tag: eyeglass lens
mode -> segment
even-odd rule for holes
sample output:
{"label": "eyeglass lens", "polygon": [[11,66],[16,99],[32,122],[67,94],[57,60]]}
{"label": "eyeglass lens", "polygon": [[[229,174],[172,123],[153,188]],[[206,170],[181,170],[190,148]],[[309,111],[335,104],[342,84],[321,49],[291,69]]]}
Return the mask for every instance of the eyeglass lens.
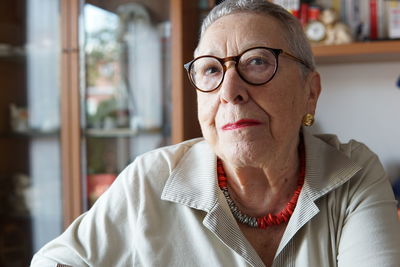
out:
{"label": "eyeglass lens", "polygon": [[[262,48],[256,48],[247,51],[240,57],[239,62],[236,63],[237,70],[242,79],[251,84],[257,85],[266,83],[270,80],[276,71],[277,65],[276,57],[272,51]],[[203,91],[211,91],[217,88],[221,83],[224,77],[224,67],[219,59],[209,56],[197,58],[192,64],[190,70],[190,74],[192,81],[196,87]]]}

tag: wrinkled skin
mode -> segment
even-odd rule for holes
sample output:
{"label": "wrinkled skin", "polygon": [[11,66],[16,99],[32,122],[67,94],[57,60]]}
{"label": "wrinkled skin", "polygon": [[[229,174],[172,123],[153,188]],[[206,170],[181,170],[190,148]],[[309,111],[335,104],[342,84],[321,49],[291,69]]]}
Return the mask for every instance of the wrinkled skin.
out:
{"label": "wrinkled skin", "polygon": [[[204,137],[212,147],[217,155],[223,160],[226,171],[231,178],[229,184],[233,193],[233,197],[241,200],[242,208],[248,208],[250,213],[258,214],[270,209],[272,203],[279,209],[279,202],[286,202],[286,196],[271,202],[275,195],[269,194],[269,200],[264,197],[266,192],[280,191],[291,196],[297,180],[299,132],[303,117],[307,113],[314,114],[320,90],[319,73],[311,72],[305,77],[301,71],[299,63],[287,57],[280,55],[279,60],[279,68],[274,78],[267,84],[259,86],[249,85],[241,79],[235,70],[233,61],[226,63],[228,68],[222,85],[216,90],[209,93],[197,91],[198,107],[198,117]],[[251,47],[264,46],[275,48],[280,48],[290,53],[282,34],[283,29],[275,19],[267,16],[247,13],[237,13],[220,18],[208,27],[201,39],[196,52],[196,56],[205,55],[212,55],[220,57],[234,56]],[[236,122],[243,119],[257,120],[258,124],[226,130],[222,128],[226,124]],[[261,200],[266,205],[259,205]],[[252,207],[257,203],[258,207]]]}

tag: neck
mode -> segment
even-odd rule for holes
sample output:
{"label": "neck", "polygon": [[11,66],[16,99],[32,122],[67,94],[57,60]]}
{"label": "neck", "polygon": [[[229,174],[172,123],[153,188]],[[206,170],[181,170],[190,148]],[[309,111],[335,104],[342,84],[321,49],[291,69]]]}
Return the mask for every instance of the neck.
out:
{"label": "neck", "polygon": [[269,213],[277,213],[287,204],[296,188],[299,176],[299,161],[297,148],[289,157],[287,157],[283,164],[279,165],[274,162],[262,168],[250,167],[236,167],[229,164],[229,162],[224,162],[223,164],[226,174],[229,178],[227,182],[229,191],[233,200],[234,200],[240,210],[251,216],[257,217]]}

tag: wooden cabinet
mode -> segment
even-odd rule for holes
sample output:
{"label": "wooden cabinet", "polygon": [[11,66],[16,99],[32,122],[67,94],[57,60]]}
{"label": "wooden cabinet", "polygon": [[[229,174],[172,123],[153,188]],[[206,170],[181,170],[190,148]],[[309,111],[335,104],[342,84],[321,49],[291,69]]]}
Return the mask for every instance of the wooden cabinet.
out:
{"label": "wooden cabinet", "polygon": [[62,131],[60,101],[61,83],[59,76],[61,72],[60,63],[61,48],[59,34],[60,25],[58,13],[60,5],[58,1],[48,0],[36,1],[34,6],[33,1],[17,0],[13,1],[0,1],[0,167],[0,266],[28,266],[33,252],[60,233],[63,229],[63,197],[61,191],[61,159],[60,152]]}
{"label": "wooden cabinet", "polygon": [[[88,69],[89,56],[87,51],[88,41],[86,37],[90,34],[85,23],[85,6],[89,5],[112,15],[121,12],[121,6],[132,8],[131,3],[139,4],[149,11],[153,25],[158,25],[164,21],[169,21],[170,31],[167,50],[169,54],[167,64],[170,94],[169,99],[170,110],[164,110],[164,114],[170,111],[169,140],[166,144],[175,143],[202,135],[197,120],[195,92],[187,79],[183,64],[192,59],[194,49],[197,44],[199,28],[199,17],[201,6],[197,1],[174,0],[166,1],[136,1],[122,0],[108,1],[90,0],[81,2],[77,0],[62,0],[62,64],[63,68],[62,85],[62,117],[64,126],[61,135],[62,139],[63,171],[64,219],[65,227],[91,205],[87,202],[90,187],[100,179],[112,180],[121,170],[121,166],[126,166],[135,155],[132,146],[142,133],[150,135],[157,133],[157,128],[133,130],[130,126],[123,128],[112,126],[110,130],[102,121],[100,129],[89,125],[87,114],[88,104],[88,81],[91,74]],[[92,169],[96,169],[94,162],[103,156],[91,157],[100,151],[108,153],[108,163],[119,160],[109,168],[102,166],[92,173]],[[102,158],[103,164],[107,166],[107,159]],[[147,72],[153,71],[149,68]]]}
{"label": "wooden cabinet", "polygon": [[[190,86],[182,65],[191,59],[198,36],[200,6],[197,1],[172,0],[168,1],[100,0],[55,0],[33,1],[17,0],[0,2],[0,111],[0,210],[2,218],[0,225],[1,266],[26,266],[34,252],[45,243],[56,236],[88,207],[88,179],[99,179],[108,183],[114,178],[109,172],[117,173],[121,170],[100,166],[100,173],[91,173],[89,168],[112,162],[116,158],[121,158],[120,165],[126,165],[134,155],[132,145],[142,146],[142,141],[134,143],[139,135],[167,135],[170,139],[163,144],[175,143],[200,135],[196,114],[195,90]],[[158,74],[168,81],[170,115],[169,127],[166,134],[156,127],[133,129],[109,126],[116,122],[108,119],[105,127],[89,127],[87,114],[88,62],[87,26],[85,22],[85,5],[89,4],[103,11],[113,13],[118,7],[130,3],[140,4],[147,9],[152,19],[152,26],[168,21],[169,37],[167,46],[162,46],[161,55],[170,54],[160,61],[168,71]],[[104,161],[93,163],[102,147],[115,149],[116,157],[107,152]],[[105,73],[109,70],[106,66],[102,66]],[[146,67],[147,72],[153,71],[150,67]],[[20,239],[11,240],[10,235]],[[21,234],[25,243],[21,244]],[[15,257],[17,253],[21,258]]]}

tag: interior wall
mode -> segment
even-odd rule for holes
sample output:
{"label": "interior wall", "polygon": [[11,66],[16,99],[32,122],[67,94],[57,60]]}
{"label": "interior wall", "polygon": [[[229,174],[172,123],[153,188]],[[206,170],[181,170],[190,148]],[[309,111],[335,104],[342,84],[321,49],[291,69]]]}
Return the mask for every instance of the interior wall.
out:
{"label": "interior wall", "polygon": [[386,62],[384,63],[369,63],[322,65],[318,67],[322,80],[323,89],[318,104],[316,116],[316,124],[312,128],[313,132],[332,133],[337,134],[342,142],[354,139],[364,143],[379,156],[391,180],[400,179],[400,89],[396,84],[400,74],[400,62]]}

